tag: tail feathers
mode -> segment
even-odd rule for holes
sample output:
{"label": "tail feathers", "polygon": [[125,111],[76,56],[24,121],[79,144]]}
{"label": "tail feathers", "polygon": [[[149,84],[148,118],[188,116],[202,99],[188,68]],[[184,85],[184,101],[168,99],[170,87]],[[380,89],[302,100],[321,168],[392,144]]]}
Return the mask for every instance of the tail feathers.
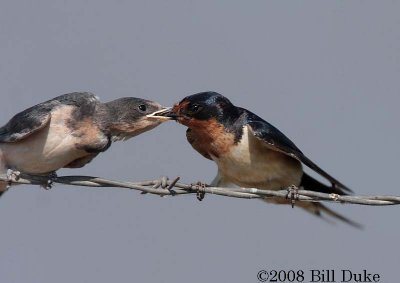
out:
{"label": "tail feathers", "polygon": [[[299,207],[316,216],[326,221],[331,223],[335,223],[334,218],[354,227],[360,229],[364,227],[362,225],[334,211],[321,203],[317,202],[301,202],[299,201],[295,203],[295,207]],[[305,173],[304,173],[301,181],[300,186],[307,190],[325,193],[329,194],[333,193],[341,195],[345,195],[348,194],[341,189],[337,187],[330,187],[323,184]],[[218,174],[210,185],[220,187],[237,187],[237,186],[229,182],[219,173]],[[290,201],[283,199],[274,199],[268,198],[263,200],[269,203],[282,204],[289,204]]]}
{"label": "tail feathers", "polygon": [[363,228],[363,225],[348,218],[338,213],[324,205],[320,203],[308,203],[305,202],[301,203],[296,203],[296,206],[298,206],[328,222],[335,223],[329,218],[325,216],[329,216],[333,218],[341,221],[347,224],[356,228],[361,229]]}
{"label": "tail feathers", "polygon": [[302,179],[299,187],[303,187],[307,190],[309,190],[328,194],[333,193],[341,195],[347,195],[348,193],[341,189],[342,188],[331,186],[327,186],[318,181],[312,177],[305,173],[303,173]]}
{"label": "tail feathers", "polygon": [[[328,220],[327,216],[337,219],[354,227],[361,229],[364,226],[334,211],[321,203],[313,202],[308,203],[305,202],[301,203],[295,204],[313,214],[326,220]],[[345,195],[349,194],[337,187],[327,186],[318,181],[312,177],[305,173],[304,172],[301,182],[300,187],[302,187],[306,190],[308,190],[330,194],[333,193],[341,195]]]}

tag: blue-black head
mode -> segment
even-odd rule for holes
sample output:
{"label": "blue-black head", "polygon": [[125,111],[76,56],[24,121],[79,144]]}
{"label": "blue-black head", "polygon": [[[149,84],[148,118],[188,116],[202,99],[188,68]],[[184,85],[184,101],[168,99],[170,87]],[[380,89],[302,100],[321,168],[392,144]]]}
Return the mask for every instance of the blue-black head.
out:
{"label": "blue-black head", "polygon": [[226,97],[216,92],[208,91],[191,95],[186,97],[172,107],[170,111],[163,113],[163,115],[172,118],[185,125],[190,126],[197,121],[202,121],[215,120],[224,124],[237,118],[238,114],[238,109]]}

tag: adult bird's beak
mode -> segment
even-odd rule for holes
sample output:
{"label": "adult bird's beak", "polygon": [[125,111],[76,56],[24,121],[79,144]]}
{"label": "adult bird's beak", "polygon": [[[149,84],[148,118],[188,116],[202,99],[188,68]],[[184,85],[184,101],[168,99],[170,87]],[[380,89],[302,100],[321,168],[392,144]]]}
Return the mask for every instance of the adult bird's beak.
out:
{"label": "adult bird's beak", "polygon": [[165,108],[154,112],[146,116],[149,118],[157,119],[162,121],[175,120],[176,120],[178,116],[177,115],[172,109],[170,106],[169,108]]}

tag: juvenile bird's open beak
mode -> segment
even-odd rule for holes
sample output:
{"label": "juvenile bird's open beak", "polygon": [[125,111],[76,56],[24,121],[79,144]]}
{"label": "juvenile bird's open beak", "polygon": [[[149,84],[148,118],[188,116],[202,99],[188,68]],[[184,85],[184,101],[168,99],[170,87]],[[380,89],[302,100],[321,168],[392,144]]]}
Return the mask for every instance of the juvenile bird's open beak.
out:
{"label": "juvenile bird's open beak", "polygon": [[175,120],[176,120],[177,116],[175,112],[173,112],[171,107],[167,108],[165,108],[154,112],[146,116],[149,118],[157,119],[162,121]]}

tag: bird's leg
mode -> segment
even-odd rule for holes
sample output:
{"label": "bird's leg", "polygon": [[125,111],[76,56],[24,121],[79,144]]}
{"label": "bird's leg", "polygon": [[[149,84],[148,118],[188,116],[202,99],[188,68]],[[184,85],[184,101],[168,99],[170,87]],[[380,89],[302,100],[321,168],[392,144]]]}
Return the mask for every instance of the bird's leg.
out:
{"label": "bird's leg", "polygon": [[6,174],[7,176],[7,184],[6,188],[7,190],[10,186],[11,188],[12,183],[18,181],[19,177],[20,179],[21,172],[16,170],[10,169],[8,169]]}
{"label": "bird's leg", "polygon": [[207,186],[206,184],[199,181],[199,182],[192,184],[191,185],[195,187],[196,192],[196,196],[199,201],[201,201],[203,200],[205,196],[205,192],[204,188]]}
{"label": "bird's leg", "polygon": [[287,188],[288,192],[286,199],[290,199],[290,202],[293,209],[294,207],[295,201],[299,199],[299,195],[298,192],[299,188],[297,186],[293,185],[292,185]]}
{"label": "bird's leg", "polygon": [[47,181],[46,181],[40,186],[42,187],[46,190],[47,190],[51,189],[54,183],[54,182],[57,178],[57,173],[54,171],[50,173],[46,176],[48,177]]}

